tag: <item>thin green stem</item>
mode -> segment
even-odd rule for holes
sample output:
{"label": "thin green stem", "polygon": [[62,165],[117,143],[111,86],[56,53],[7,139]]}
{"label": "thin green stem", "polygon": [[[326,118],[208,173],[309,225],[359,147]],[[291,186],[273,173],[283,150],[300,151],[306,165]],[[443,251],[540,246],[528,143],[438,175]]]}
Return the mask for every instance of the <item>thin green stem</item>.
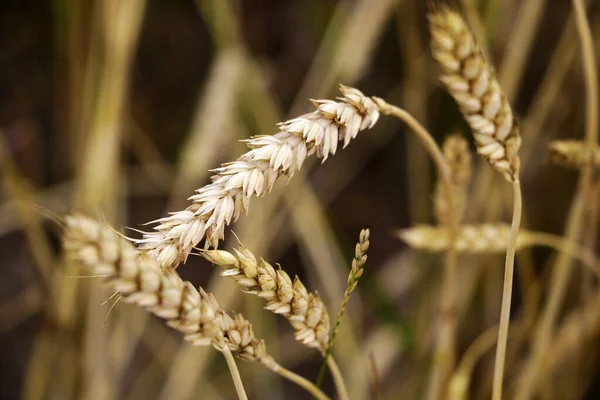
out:
{"label": "thin green stem", "polygon": [[509,244],[507,250],[505,262],[505,271],[498,339],[493,380],[492,400],[502,400],[503,377],[510,319],[510,310],[512,294],[514,263],[518,234],[522,212],[522,200],[520,182],[517,180],[512,183],[513,187],[513,215],[510,234]]}

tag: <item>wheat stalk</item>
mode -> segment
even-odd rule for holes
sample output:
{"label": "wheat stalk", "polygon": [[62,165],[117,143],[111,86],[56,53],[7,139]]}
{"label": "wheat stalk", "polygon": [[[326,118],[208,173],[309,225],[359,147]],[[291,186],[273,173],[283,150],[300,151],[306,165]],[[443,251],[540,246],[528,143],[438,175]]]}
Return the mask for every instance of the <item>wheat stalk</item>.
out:
{"label": "wheat stalk", "polygon": [[64,236],[64,245],[67,255],[82,265],[91,268],[94,275],[103,276],[105,285],[111,289],[117,291],[125,302],[135,304],[166,320],[167,325],[185,334],[185,339],[195,345],[211,345],[225,355],[240,398],[246,398],[235,362],[230,359],[231,351],[245,361],[256,361],[284,377],[302,386],[317,398],[324,400],[328,398],[310,382],[280,366],[267,352],[264,341],[256,338],[251,325],[241,314],[230,315],[220,308],[215,297],[201,288],[197,289],[189,282],[184,282],[174,270],[160,268],[157,261],[144,252],[139,251],[125,238],[108,225],[80,215],[70,215],[65,218],[66,230]]}
{"label": "wheat stalk", "polygon": [[[540,322],[536,327],[531,354],[525,362],[517,383],[516,400],[526,400],[532,398],[537,387],[540,383],[541,372],[546,368],[545,358],[551,348],[551,340],[565,300],[571,277],[571,270],[570,265],[573,255],[566,254],[558,258],[551,274],[552,278],[548,292],[548,300],[540,317]],[[585,75],[586,105],[585,141],[589,148],[594,148],[598,146],[599,108],[599,86],[593,37],[584,2],[580,0],[572,0],[573,9],[580,43],[582,61]],[[592,165],[588,165],[582,170],[569,214],[565,236],[570,240],[574,241],[578,240],[583,230],[586,212],[590,214],[589,220],[585,221],[591,229],[587,233],[588,238],[595,237],[596,231],[597,202],[596,195],[589,195],[596,191],[594,180],[594,172]]]}
{"label": "wheat stalk", "polygon": [[511,107],[496,78],[493,69],[483,56],[468,25],[459,13],[447,7],[439,7],[429,14],[429,18],[432,37],[433,56],[442,67],[442,81],[459,106],[461,112],[473,131],[478,153],[483,157],[512,184],[513,194],[513,213],[510,238],[506,253],[502,301],[500,316],[500,325],[493,380],[492,400],[502,399],[504,365],[508,335],[516,245],[522,212],[522,196],[519,178],[520,161],[518,153],[521,143],[519,128],[515,120]]}
{"label": "wheat stalk", "polygon": [[463,17],[457,11],[442,7],[429,14],[432,39],[433,55],[442,68],[441,81],[458,104],[462,113],[473,131],[478,153],[510,181],[518,180],[520,164],[518,154],[521,142],[518,126],[515,121],[511,107],[496,78],[494,70],[485,59]]}
{"label": "wheat stalk", "polygon": [[224,164],[215,170],[212,183],[199,189],[190,198],[192,204],[187,208],[153,222],[158,223],[153,232],[145,233],[142,239],[136,240],[140,247],[157,259],[161,267],[176,267],[180,262],[184,262],[192,249],[204,239],[204,248],[216,248],[220,240],[224,238],[224,228],[239,218],[242,213],[247,213],[252,196],[263,196],[271,191],[276,180],[282,175],[291,176],[300,169],[306,158],[315,153],[324,161],[338,149],[338,142],[343,142],[344,148],[360,131],[371,128],[377,121],[379,116],[378,106],[370,99],[366,97],[357,89],[341,86],[342,97],[336,101],[315,99],[316,111],[279,124],[280,133],[270,136],[258,136],[244,141],[252,149],[233,162]]}
{"label": "wheat stalk", "polygon": [[457,328],[456,271],[458,267],[458,251],[455,244],[466,204],[467,188],[470,178],[471,156],[467,141],[457,133],[447,137],[443,144],[442,149],[450,174],[445,180],[443,176],[438,179],[434,196],[434,212],[439,223],[444,226],[450,234],[448,238],[448,247],[445,252],[444,267],[444,273],[442,285],[442,293],[440,297],[440,327],[437,334],[434,353],[433,366],[430,376],[427,398],[438,399],[443,393],[456,362],[456,334]]}
{"label": "wheat stalk", "polygon": [[600,167],[600,148],[597,146],[592,147],[583,142],[574,140],[563,140],[561,141],[555,141],[551,142],[548,149],[549,159],[556,164],[567,168],[580,169],[587,167],[592,167],[596,168]]}

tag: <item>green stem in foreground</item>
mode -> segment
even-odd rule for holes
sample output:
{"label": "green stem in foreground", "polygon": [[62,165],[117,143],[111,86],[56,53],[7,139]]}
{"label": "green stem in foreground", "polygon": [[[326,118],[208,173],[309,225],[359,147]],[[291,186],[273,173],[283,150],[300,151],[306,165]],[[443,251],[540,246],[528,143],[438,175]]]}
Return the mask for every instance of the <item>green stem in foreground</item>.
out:
{"label": "green stem in foreground", "polygon": [[505,271],[502,302],[496,355],[493,380],[492,400],[502,400],[503,376],[510,318],[510,311],[512,291],[515,253],[522,212],[522,200],[520,182],[517,180],[512,182],[513,188],[513,215],[510,234],[509,244],[507,250],[505,264]]}
{"label": "green stem in foreground", "polygon": [[225,344],[220,351],[221,351],[225,358],[230,371],[239,400],[248,400],[238,369],[233,356],[231,352]]}

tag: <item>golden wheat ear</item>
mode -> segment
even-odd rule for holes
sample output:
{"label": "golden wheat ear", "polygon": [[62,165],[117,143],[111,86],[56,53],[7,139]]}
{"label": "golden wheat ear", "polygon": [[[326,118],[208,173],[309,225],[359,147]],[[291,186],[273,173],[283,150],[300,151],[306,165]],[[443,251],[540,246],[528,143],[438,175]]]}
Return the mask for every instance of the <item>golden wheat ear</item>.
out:
{"label": "golden wheat ear", "polygon": [[118,292],[125,302],[135,304],[143,308],[166,321],[167,325],[183,333],[187,341],[199,346],[211,345],[225,356],[240,398],[246,398],[240,376],[231,354],[234,353],[240,358],[247,361],[256,361],[278,374],[302,387],[319,400],[328,400],[327,396],[310,382],[279,365],[267,352],[264,341],[255,337],[251,323],[240,314],[231,315],[221,309],[214,295],[206,292],[201,288],[197,289],[189,282],[184,282],[174,270],[161,268],[155,259],[140,251],[127,239],[107,224],[81,215],[69,215],[65,217],[65,230],[63,240],[63,245],[68,257],[83,266],[91,269],[95,275],[102,275],[104,284],[111,289]]}
{"label": "golden wheat ear", "polygon": [[487,62],[479,48],[474,37],[465,20],[460,13],[450,7],[437,7],[429,16],[433,55],[441,67],[442,73],[440,80],[457,103],[463,116],[473,131],[478,153],[510,181],[518,180],[520,163],[518,153],[521,143],[519,128],[510,105],[497,80],[492,66]]}
{"label": "golden wheat ear", "polygon": [[145,233],[142,239],[136,240],[142,250],[149,252],[164,267],[175,267],[186,260],[191,251],[203,240],[205,248],[215,248],[224,237],[224,228],[248,212],[252,196],[262,197],[271,191],[276,180],[283,175],[291,176],[300,169],[307,158],[314,154],[323,161],[337,152],[339,142],[345,147],[361,131],[371,128],[379,119],[379,109],[372,99],[365,96],[359,90],[341,85],[340,90],[343,95],[336,100],[314,100],[316,111],[278,124],[279,132],[271,136],[258,136],[244,141],[251,150],[233,162],[227,163],[214,170],[213,183],[199,189],[190,198],[192,204],[185,210],[172,213],[167,217],[157,220],[153,232]]}

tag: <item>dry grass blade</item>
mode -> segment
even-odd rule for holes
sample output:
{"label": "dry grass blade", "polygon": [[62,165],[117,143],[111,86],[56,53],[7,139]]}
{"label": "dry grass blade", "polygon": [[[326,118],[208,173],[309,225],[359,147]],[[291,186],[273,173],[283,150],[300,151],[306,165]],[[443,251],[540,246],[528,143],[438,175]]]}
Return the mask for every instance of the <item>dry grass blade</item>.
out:
{"label": "dry grass blade", "polygon": [[442,68],[441,80],[458,104],[463,114],[473,131],[479,153],[497,170],[504,174],[505,178],[511,181],[517,180],[520,166],[518,154],[521,142],[518,126],[515,122],[510,104],[502,91],[492,68],[484,58],[472,34],[462,16],[456,11],[446,8],[440,8],[429,15],[432,38],[433,55]]}
{"label": "dry grass blade", "polygon": [[592,167],[596,168],[600,167],[600,147],[596,146],[591,147],[586,143],[574,140],[563,140],[559,141],[554,141],[549,144],[548,152],[550,161],[565,168],[580,169],[587,167]]}
{"label": "dry grass blade", "polygon": [[154,232],[146,233],[138,242],[141,248],[154,256],[162,267],[174,267],[185,261],[190,252],[201,240],[205,239],[205,247],[217,247],[219,241],[224,238],[224,228],[248,211],[250,199],[253,195],[262,196],[270,192],[276,180],[283,174],[291,176],[300,169],[306,158],[315,153],[324,161],[337,150],[338,142],[342,141],[345,147],[362,130],[370,128],[378,121],[379,113],[374,102],[355,89],[341,86],[342,96],[339,101],[321,100],[313,101],[318,110],[279,124],[280,132],[271,136],[257,136],[246,141],[251,150],[232,163],[228,163],[217,169],[212,183],[200,189],[190,199],[194,202],[185,210],[176,212],[167,217],[159,219]]}

